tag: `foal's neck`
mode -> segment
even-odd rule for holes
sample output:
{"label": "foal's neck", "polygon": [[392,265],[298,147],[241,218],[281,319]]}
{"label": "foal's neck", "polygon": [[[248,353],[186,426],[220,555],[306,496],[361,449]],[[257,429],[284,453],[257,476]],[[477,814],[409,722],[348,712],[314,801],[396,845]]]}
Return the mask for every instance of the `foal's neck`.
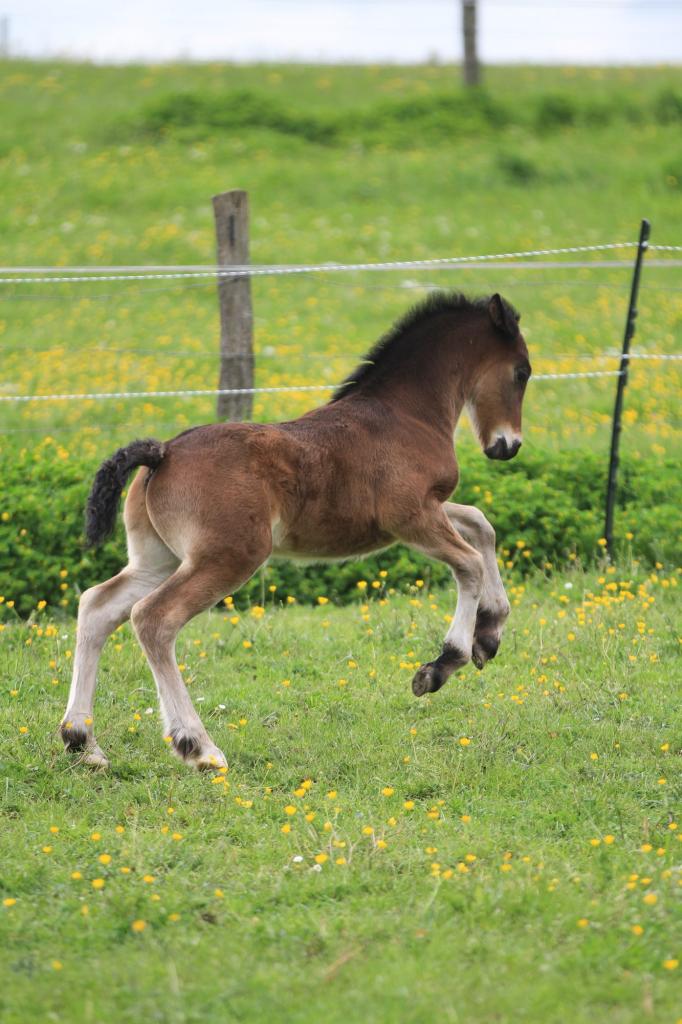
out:
{"label": "foal's neck", "polygon": [[451,438],[458,420],[471,392],[480,358],[480,350],[476,343],[471,325],[453,323],[451,318],[440,317],[437,322],[425,325],[410,338],[406,338],[403,357],[370,387],[369,392],[386,403],[418,419]]}

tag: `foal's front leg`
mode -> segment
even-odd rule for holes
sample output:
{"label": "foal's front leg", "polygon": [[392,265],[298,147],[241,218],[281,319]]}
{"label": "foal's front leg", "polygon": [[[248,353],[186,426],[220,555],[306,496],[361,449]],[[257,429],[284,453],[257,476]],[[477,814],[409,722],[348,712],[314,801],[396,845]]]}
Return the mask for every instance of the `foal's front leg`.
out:
{"label": "foal's front leg", "polygon": [[449,565],[455,577],[458,589],[458,599],[455,614],[444,640],[441,653],[435,661],[422,665],[413,678],[412,689],[416,697],[439,690],[453,672],[468,662],[472,656],[477,612],[484,584],[484,568],[482,556],[463,537],[453,526],[443,507],[439,505],[415,527],[411,528],[407,542],[430,557],[438,559]]}
{"label": "foal's front leg", "polygon": [[482,512],[475,507],[446,502],[444,506],[447,515],[454,528],[474,547],[479,551],[483,560],[484,578],[481,596],[477,612],[472,653],[472,659],[477,668],[482,669],[486,662],[495,657],[510,610],[510,606],[499,571],[495,547],[495,531]]}

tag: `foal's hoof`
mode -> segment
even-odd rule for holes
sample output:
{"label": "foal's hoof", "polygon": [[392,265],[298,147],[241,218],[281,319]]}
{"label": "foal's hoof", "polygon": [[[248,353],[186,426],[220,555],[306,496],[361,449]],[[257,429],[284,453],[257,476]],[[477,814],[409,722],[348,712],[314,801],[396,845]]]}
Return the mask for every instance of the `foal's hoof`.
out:
{"label": "foal's hoof", "polygon": [[499,647],[499,640],[495,636],[483,635],[475,637],[472,649],[472,660],[477,669],[482,670],[484,666],[487,662],[495,657]]}
{"label": "foal's hoof", "polygon": [[468,662],[471,654],[465,654],[459,647],[446,642],[439,657],[434,661],[421,666],[415,675],[412,682],[412,690],[415,696],[422,696],[427,693],[437,692],[454,672]]}
{"label": "foal's hoof", "polygon": [[78,755],[78,763],[99,769],[108,768],[109,761],[97,743],[90,729],[92,719],[87,719],[82,716],[74,716],[63,720],[60,726],[60,732],[67,753]]}
{"label": "foal's hoof", "polygon": [[92,728],[93,717],[77,711],[69,711],[68,709],[60,725],[59,729],[62,740],[67,751],[74,753],[86,750],[94,741]]}
{"label": "foal's hoof", "polygon": [[109,767],[109,761],[97,743],[93,743],[91,746],[87,747],[80,757],[79,762],[97,770],[103,770]]}
{"label": "foal's hoof", "polygon": [[196,768],[201,771],[213,771],[218,772],[227,770],[228,764],[225,756],[220,749],[214,746],[209,746],[202,752],[201,756],[193,762]]}
{"label": "foal's hoof", "polygon": [[499,646],[499,637],[488,634],[475,636],[472,651],[472,660],[477,669],[482,670],[485,664],[496,656]]}
{"label": "foal's hoof", "polygon": [[435,692],[441,688],[446,680],[446,676],[440,667],[434,662],[421,666],[413,678],[412,683],[412,691],[415,696],[420,697],[428,693]]}
{"label": "foal's hoof", "polygon": [[173,751],[183,761],[201,771],[220,771],[227,768],[227,762],[225,756],[220,749],[216,746],[206,737],[202,737],[185,729],[179,728],[172,731],[170,735]]}
{"label": "foal's hoof", "polygon": [[480,671],[487,662],[495,657],[499,648],[504,623],[509,611],[494,612],[490,610],[479,608],[476,620],[472,653],[472,661]]}

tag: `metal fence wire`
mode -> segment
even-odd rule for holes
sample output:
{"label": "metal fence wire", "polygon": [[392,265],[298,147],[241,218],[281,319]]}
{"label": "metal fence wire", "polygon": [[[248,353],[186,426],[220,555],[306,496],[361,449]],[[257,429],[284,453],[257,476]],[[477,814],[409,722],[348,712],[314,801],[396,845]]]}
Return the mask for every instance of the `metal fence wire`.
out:
{"label": "metal fence wire", "polygon": [[[136,282],[172,280],[195,286],[200,282],[237,281],[255,277],[416,270],[437,270],[460,267],[483,268],[488,265],[537,270],[580,267],[621,268],[634,267],[624,338],[621,351],[595,353],[588,357],[595,360],[620,359],[620,368],[534,374],[530,379],[534,382],[588,379],[613,377],[618,380],[612,427],[604,532],[608,550],[612,550],[612,534],[624,389],[631,360],[682,361],[682,353],[629,352],[634,334],[641,269],[647,250],[671,254],[682,253],[682,245],[653,245],[649,243],[650,224],[643,219],[638,242],[629,241],[528,250],[514,252],[379,262],[284,264],[263,265],[189,266],[29,267],[0,267],[0,285],[9,286],[23,283],[42,286],[72,284],[85,285],[97,282]],[[11,403],[124,400],[213,396],[241,396],[271,393],[294,393],[331,391],[338,385],[322,383],[263,387],[120,391],[84,393],[18,394],[0,394],[0,402]],[[635,262],[617,259],[568,261],[546,259],[551,257],[622,251],[635,249]],[[682,267],[682,259],[666,258],[648,263],[657,267]],[[11,294],[0,295],[0,300],[17,298]],[[29,302],[33,295],[19,296]]]}

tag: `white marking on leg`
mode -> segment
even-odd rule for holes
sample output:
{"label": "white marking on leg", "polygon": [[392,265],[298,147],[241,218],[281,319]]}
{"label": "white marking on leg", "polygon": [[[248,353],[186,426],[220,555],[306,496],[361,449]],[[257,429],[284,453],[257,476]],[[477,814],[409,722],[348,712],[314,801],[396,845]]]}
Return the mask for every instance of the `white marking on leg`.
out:
{"label": "white marking on leg", "polygon": [[147,590],[127,568],[116,577],[85,592],[80,599],[78,617],[76,650],[72,679],[67,706],[66,717],[92,715],[97,665],[105,640],[127,617],[131,607]]}
{"label": "white marking on leg", "polygon": [[[477,610],[483,585],[484,571],[482,558],[478,551],[460,534],[456,530],[446,517],[447,531],[441,537],[438,544],[413,544],[416,548],[431,557],[436,557],[450,566],[456,581],[458,593],[455,613],[444,640],[444,647],[450,646],[458,648],[465,660],[471,659]],[[441,508],[447,514],[447,504]]]}
{"label": "white marking on leg", "polygon": [[[150,538],[150,543],[144,546],[137,544],[137,550],[131,550],[131,564],[115,577],[86,591],[80,599],[78,617],[76,649],[72,678],[66,710],[62,722],[62,734],[67,745],[69,731],[75,735],[86,733],[87,737],[85,760],[93,764],[105,764],[106,758],[93,739],[93,715],[98,663],[105,641],[117,627],[127,620],[134,604],[141,598],[155,589],[173,570],[177,562],[165,546],[156,538]],[[139,565],[143,553],[147,559],[147,565]]]}
{"label": "white marking on leg", "polygon": [[474,640],[472,656],[478,668],[482,668],[487,661],[496,654],[510,610],[510,605],[506,595],[500,574],[495,551],[495,532],[481,511],[472,506],[463,506],[452,503],[446,503],[445,510],[452,524],[482,556],[484,575],[478,610],[487,614],[479,621],[479,630],[474,632]]}
{"label": "white marking on leg", "polygon": [[479,551],[483,560],[484,576],[480,603],[483,608],[504,620],[509,615],[510,607],[498,566],[495,545],[495,531],[483,513],[474,506],[466,506],[448,502],[444,505],[448,517],[453,525],[471,545]]}
{"label": "white marking on leg", "polygon": [[471,656],[477,608],[479,603],[479,593],[477,589],[468,584],[461,584],[458,580],[458,595],[455,613],[444,640],[444,647],[453,647],[460,651],[467,661]]}
{"label": "white marking on leg", "polygon": [[192,571],[181,567],[159,592],[139,601],[132,609],[131,622],[149,663],[156,685],[164,727],[164,736],[173,738],[175,752],[200,768],[224,768],[227,763],[224,755],[211,739],[194,707],[177,664],[176,655],[176,636],[187,618],[174,619],[168,586],[172,583],[177,587],[192,579]]}

